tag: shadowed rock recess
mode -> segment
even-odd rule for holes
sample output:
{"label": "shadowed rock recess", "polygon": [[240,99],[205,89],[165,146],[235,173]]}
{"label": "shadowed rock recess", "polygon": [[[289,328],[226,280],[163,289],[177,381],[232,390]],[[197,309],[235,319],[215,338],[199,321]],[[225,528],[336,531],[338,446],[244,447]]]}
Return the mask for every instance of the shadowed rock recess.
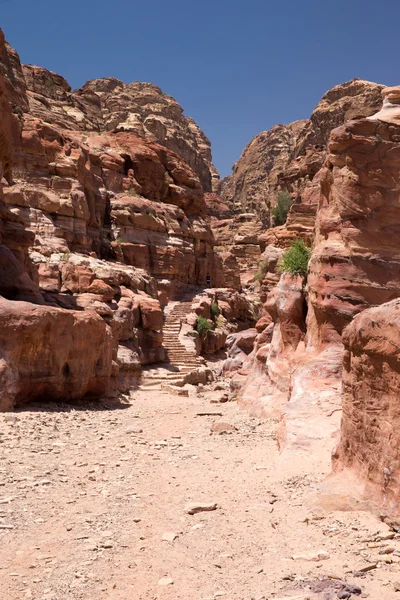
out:
{"label": "shadowed rock recess", "polygon": [[[241,401],[253,413],[274,423],[280,454],[274,463],[282,477],[324,477],[332,472],[331,455],[334,448],[334,482],[349,477],[360,485],[345,491],[350,497],[357,487],[364,506],[378,508],[391,518],[400,514],[398,403],[400,391],[400,90],[357,79],[335,87],[324,95],[309,119],[275,127],[254,137],[234,166],[232,175],[221,181],[212,161],[210,142],[194,121],[186,116],[177,102],[151,83],[124,83],[112,77],[90,81],[74,92],[62,77],[38,66],[24,65],[0,32],[0,411],[34,400],[75,401],[85,399],[116,398],[135,389],[204,400],[203,392],[223,392],[215,402]],[[296,241],[303,241],[310,256],[308,266],[300,269],[285,267],[285,252]],[[277,226],[273,211],[281,191],[293,199],[285,224]],[[211,425],[211,434],[235,436],[236,426],[224,422]],[[210,416],[207,409],[197,416]]]}

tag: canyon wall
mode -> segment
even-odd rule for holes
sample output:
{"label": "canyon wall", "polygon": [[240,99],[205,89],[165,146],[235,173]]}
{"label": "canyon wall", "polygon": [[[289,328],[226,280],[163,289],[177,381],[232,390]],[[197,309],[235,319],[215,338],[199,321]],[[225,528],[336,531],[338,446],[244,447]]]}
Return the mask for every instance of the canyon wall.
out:
{"label": "canyon wall", "polygon": [[302,193],[305,187],[313,178],[323,165],[326,155],[326,147],[330,133],[334,128],[351,119],[374,114],[381,106],[381,91],[383,86],[359,79],[356,79],[334,87],[324,95],[308,120],[299,121],[286,125],[277,125],[268,131],[258,134],[247,146],[233,168],[232,174],[221,181],[219,191],[222,196],[240,206],[242,212],[256,212],[267,226],[272,225],[271,210],[276,204],[278,192],[282,190],[288,191],[296,201],[300,205]]}
{"label": "canyon wall", "polygon": [[[134,82],[126,84],[116,78],[105,78],[88,81],[83,87],[73,91],[65,79],[59,75],[37,66],[23,65],[22,71],[26,85],[26,95],[30,113],[42,120],[58,126],[64,129],[105,132],[120,131],[133,132],[150,141],[158,143],[179,154],[198,176],[205,191],[211,191],[214,183],[219,181],[219,175],[212,162],[210,142],[192,118],[184,116],[182,108],[174,98],[162,92],[160,88],[150,83]],[[21,106],[23,111],[27,110],[25,101]]]}
{"label": "canyon wall", "polygon": [[138,384],[142,366],[164,360],[162,306],[192,286],[204,286],[209,273],[212,285],[225,285],[222,260],[214,250],[215,241],[209,224],[203,186],[211,190],[211,156],[208,140],[193,121],[186,118],[178,104],[155,86],[135,83],[128,86],[116,80],[92,81],[74,94],[62,77],[39,67],[21,65],[18,55],[0,36],[0,157],[4,176],[1,187],[0,322],[3,333],[0,351],[0,375],[3,389],[0,410],[12,408],[15,404],[35,399],[71,400],[115,394]]}
{"label": "canyon wall", "polygon": [[[260,292],[265,308],[274,321],[261,323],[253,351],[239,372],[234,375],[233,387],[238,388],[241,400],[257,413],[277,417],[281,422],[279,440],[284,460],[294,451],[326,465],[340,427],[342,368],[344,373],[344,411],[341,428],[342,436],[335,463],[337,470],[352,465],[375,482],[386,480],[385,469],[390,469],[392,492],[385,492],[389,502],[396,494],[395,464],[382,466],[385,454],[395,457],[397,445],[395,433],[388,438],[384,434],[396,426],[392,420],[395,389],[398,384],[396,349],[392,342],[397,332],[396,299],[400,297],[399,251],[398,247],[400,215],[400,93],[398,88],[385,88],[383,92],[384,108],[374,116],[350,121],[331,131],[324,166],[306,187],[304,193],[317,209],[314,246],[309,265],[306,285],[288,274],[277,275],[274,271],[282,251],[280,241],[291,236],[291,212],[283,237],[266,238],[272,245],[263,246],[266,271]],[[391,314],[393,333],[388,329]]]}

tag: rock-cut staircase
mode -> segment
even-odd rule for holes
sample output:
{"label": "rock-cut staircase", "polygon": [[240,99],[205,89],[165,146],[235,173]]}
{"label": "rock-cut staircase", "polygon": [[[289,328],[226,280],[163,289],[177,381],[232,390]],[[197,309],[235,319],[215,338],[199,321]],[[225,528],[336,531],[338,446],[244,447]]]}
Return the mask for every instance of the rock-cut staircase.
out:
{"label": "rock-cut staircase", "polygon": [[166,386],[182,387],[185,382],[185,377],[191,372],[197,369],[203,364],[202,360],[189,350],[180,342],[179,337],[182,322],[187,315],[191,312],[192,298],[190,301],[174,302],[169,304],[164,311],[163,344],[166,351],[166,362],[161,364],[148,366],[144,369],[141,381],[140,389],[155,390],[159,390]]}

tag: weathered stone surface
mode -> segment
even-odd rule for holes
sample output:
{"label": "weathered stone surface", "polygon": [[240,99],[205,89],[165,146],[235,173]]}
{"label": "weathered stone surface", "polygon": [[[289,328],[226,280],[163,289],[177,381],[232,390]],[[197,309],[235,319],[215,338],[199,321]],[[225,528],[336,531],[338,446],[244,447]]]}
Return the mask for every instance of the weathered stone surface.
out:
{"label": "weathered stone surface", "polygon": [[86,311],[78,312],[0,299],[0,336],[2,341],[0,347],[0,383],[1,393],[0,410],[9,410],[16,404],[40,398],[61,401],[75,400],[88,396],[98,397],[108,392],[110,385],[113,343],[111,331],[104,321],[97,315]]}
{"label": "weathered stone surface", "polygon": [[[326,147],[330,133],[334,128],[351,119],[373,115],[379,109],[381,102],[380,94],[383,86],[359,79],[355,79],[334,87],[325,94],[314,110],[309,120],[297,121],[288,125],[277,125],[267,132],[262,132],[251,141],[233,168],[232,175],[221,181],[219,192],[226,200],[241,206],[243,210],[250,210],[256,212],[266,225],[271,225],[271,209],[276,203],[278,190],[287,190],[296,201],[297,206],[292,209],[294,213],[299,212],[303,191],[323,165],[326,154]],[[313,208],[307,208],[305,212],[309,214],[308,221],[313,218]],[[300,227],[305,217],[299,213]],[[291,226],[296,222],[292,220]]]}
{"label": "weathered stone surface", "polygon": [[335,454],[334,463],[336,470],[346,467],[353,469],[366,483],[366,494],[385,506],[390,512],[399,513],[399,488],[400,484],[397,472],[400,438],[397,418],[398,410],[400,382],[400,350],[399,346],[400,320],[400,300],[397,299],[378,307],[369,309],[356,316],[350,325],[344,330],[343,341],[345,349],[343,364],[343,412],[340,442]]}
{"label": "weathered stone surface", "polygon": [[107,78],[88,81],[83,87],[73,92],[64,78],[41,67],[25,65],[23,67],[30,113],[43,120],[66,129],[92,131],[118,131],[133,132],[150,141],[159,143],[180,155],[189,164],[199,177],[205,191],[211,191],[214,181],[218,183],[219,175],[212,163],[210,142],[192,118],[184,116],[182,107],[172,97],[162,92],[160,88],[150,83],[135,82],[128,84],[114,78]]}
{"label": "weathered stone surface", "polygon": [[224,286],[239,289],[240,285],[248,283],[252,278],[257,268],[260,256],[259,237],[264,228],[257,215],[253,212],[243,213],[230,201],[226,200],[215,194],[207,193],[205,199],[210,217],[210,223],[215,241],[215,249],[219,254],[222,260]]}
{"label": "weathered stone surface", "polygon": [[400,206],[398,201],[400,186],[400,126],[371,118],[350,122],[333,131],[329,145],[329,156],[323,174],[321,195],[316,230],[316,243],[311,259],[308,278],[310,311],[310,334],[315,340],[315,345],[339,339],[343,329],[357,313],[371,306],[389,301],[400,295],[400,275],[398,239],[399,233]]}

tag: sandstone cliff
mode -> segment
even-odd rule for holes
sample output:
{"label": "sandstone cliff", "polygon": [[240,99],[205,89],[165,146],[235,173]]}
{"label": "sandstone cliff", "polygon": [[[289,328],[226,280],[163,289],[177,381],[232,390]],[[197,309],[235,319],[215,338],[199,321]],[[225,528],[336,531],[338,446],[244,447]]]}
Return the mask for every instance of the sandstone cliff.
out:
{"label": "sandstone cliff", "polygon": [[[150,84],[134,84],[130,86],[111,80],[92,82],[74,95],[63,78],[38,67],[22,67],[15,51],[6,45],[0,57],[0,160],[4,175],[1,198],[0,292],[1,296],[0,319],[4,342],[0,348],[2,394],[0,409],[8,409],[17,403],[39,398],[75,400],[87,396],[97,397],[136,385],[143,365],[164,360],[162,303],[180,293],[188,285],[205,284],[207,274],[211,274],[212,284],[224,284],[221,260],[214,251],[214,239],[206,217],[207,209],[202,185],[197,174],[182,158],[184,154],[211,188],[211,158],[208,141],[192,120],[186,119],[177,103]],[[137,110],[141,136],[129,122],[133,110]],[[168,149],[174,143],[180,154]]]}
{"label": "sandstone cliff", "polygon": [[243,211],[253,211],[258,213],[267,226],[271,223],[270,209],[276,204],[278,190],[288,190],[294,198],[299,198],[305,186],[314,176],[323,165],[326,154],[326,145],[331,131],[344,122],[355,117],[370,116],[378,110],[381,104],[380,92],[383,86],[362,80],[356,79],[349,82],[336,86],[325,94],[313,112],[309,120],[297,121],[288,125],[277,125],[267,132],[262,132],[251,141],[238,161],[234,165],[232,175],[221,181],[220,192],[223,197],[241,206]]}
{"label": "sandstone cliff", "polygon": [[[353,466],[364,474],[370,469],[372,481],[383,483],[381,468],[385,450],[392,457],[396,452],[396,437],[392,435],[393,444],[383,440],[380,422],[388,418],[386,410],[397,381],[397,367],[394,358],[385,358],[392,344],[397,325],[394,300],[400,296],[398,225],[400,221],[399,186],[400,93],[398,88],[384,88],[384,109],[373,116],[347,122],[332,131],[328,145],[328,153],[324,167],[307,187],[307,193],[312,190],[313,204],[317,209],[316,232],[306,286],[284,273],[274,289],[273,273],[268,273],[265,308],[273,318],[274,326],[265,324],[255,341],[254,351],[237,377],[237,386],[248,375],[241,392],[242,400],[258,411],[279,416],[282,424],[279,440],[285,456],[294,449],[318,458],[325,466],[339,428],[340,392],[342,373],[343,340],[346,348],[344,367],[345,405],[337,465]],[[376,389],[383,390],[384,398],[376,408],[376,419],[369,415]],[[266,246],[264,254],[268,264],[276,265],[277,246]],[[355,422],[362,422],[360,434],[350,441]],[[393,318],[393,335],[385,324],[391,313]],[[354,319],[357,314],[379,304],[382,308],[369,311]],[[289,218],[287,235],[291,235]],[[391,486],[396,489],[394,476]],[[370,326],[370,318],[377,324]],[[365,458],[365,467],[359,467]]]}
{"label": "sandstone cliff", "polygon": [[[151,83],[134,82],[128,85],[114,78],[107,78],[88,81],[83,87],[72,92],[71,87],[64,78],[41,67],[23,64],[22,70],[26,86],[26,95],[29,102],[29,112],[42,120],[59,126],[65,129],[105,132],[120,131],[133,132],[151,141],[156,142],[179,154],[198,176],[205,191],[211,191],[214,182],[218,182],[219,175],[212,163],[211,148],[209,140],[194,121],[183,114],[183,110],[176,100]],[[20,108],[27,110],[25,103]],[[13,73],[18,69],[14,68]]]}

